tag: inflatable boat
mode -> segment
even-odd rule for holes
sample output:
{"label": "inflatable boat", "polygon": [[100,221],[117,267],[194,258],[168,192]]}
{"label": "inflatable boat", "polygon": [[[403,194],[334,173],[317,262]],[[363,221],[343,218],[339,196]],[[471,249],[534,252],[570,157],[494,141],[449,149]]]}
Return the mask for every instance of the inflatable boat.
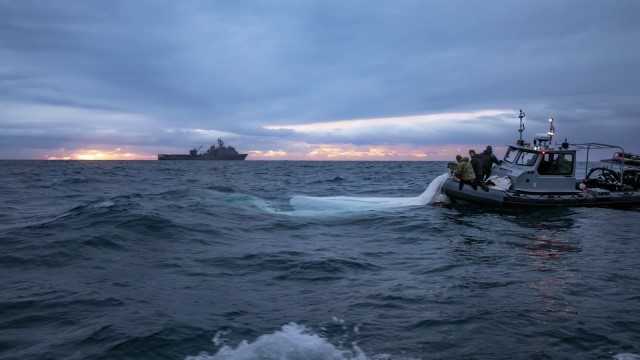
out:
{"label": "inflatable boat", "polygon": [[[626,154],[621,146],[595,143],[569,144],[566,140],[558,147],[551,146],[554,134],[553,119],[550,119],[550,129],[547,134],[536,136],[532,145],[522,140],[523,123],[524,113],[520,112],[520,138],[515,145],[509,146],[501,163],[492,169],[492,176],[481,186],[475,186],[465,183],[461,184],[450,165],[451,176],[443,185],[442,191],[453,202],[467,202],[498,207],[559,207],[592,206],[626,207],[640,205],[640,164],[636,162],[640,155]],[[591,151],[598,149],[613,149],[617,150],[612,159],[600,161],[598,166],[591,167],[589,158]],[[576,179],[577,151],[586,151],[585,178]]]}

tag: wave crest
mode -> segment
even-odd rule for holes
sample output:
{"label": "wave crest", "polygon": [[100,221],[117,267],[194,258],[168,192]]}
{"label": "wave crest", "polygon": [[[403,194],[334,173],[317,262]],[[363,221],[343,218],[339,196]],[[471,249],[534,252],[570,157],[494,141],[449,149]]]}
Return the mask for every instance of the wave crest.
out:
{"label": "wave crest", "polygon": [[336,347],[324,338],[313,333],[304,326],[294,323],[289,323],[273,333],[260,336],[253,342],[243,341],[235,347],[224,345],[214,354],[203,352],[195,356],[187,356],[185,360],[252,360],[256,359],[267,360],[278,360],[282,359],[293,360],[299,359],[312,360],[368,360],[367,356],[353,343],[352,349],[343,350]]}

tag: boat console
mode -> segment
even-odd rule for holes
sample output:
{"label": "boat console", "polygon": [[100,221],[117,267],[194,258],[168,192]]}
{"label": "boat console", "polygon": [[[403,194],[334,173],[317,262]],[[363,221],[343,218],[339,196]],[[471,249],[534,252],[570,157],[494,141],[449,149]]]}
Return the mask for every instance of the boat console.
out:
{"label": "boat console", "polygon": [[501,165],[494,171],[494,175],[507,177],[511,180],[511,190],[526,192],[565,193],[576,192],[576,151],[568,149],[556,149],[546,148],[542,150],[529,147],[509,146]]}

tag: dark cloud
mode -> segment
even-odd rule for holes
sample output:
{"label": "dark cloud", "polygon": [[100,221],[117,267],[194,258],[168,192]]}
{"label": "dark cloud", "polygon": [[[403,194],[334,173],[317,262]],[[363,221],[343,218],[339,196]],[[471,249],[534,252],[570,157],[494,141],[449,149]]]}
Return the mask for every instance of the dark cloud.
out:
{"label": "dark cloud", "polygon": [[[634,17],[640,12],[640,3],[634,0],[608,1],[547,1],[525,2],[415,1],[385,2],[355,1],[254,1],[250,2],[88,1],[43,2],[35,1],[0,1],[0,157],[24,153],[15,147],[36,148],[123,144],[153,148],[184,147],[207,138],[192,129],[213,130],[236,134],[239,147],[281,148],[294,141],[350,142],[356,144],[394,143],[420,144],[423,140],[434,144],[509,142],[512,130],[482,134],[454,128],[429,138],[422,133],[355,134],[349,137],[311,137],[293,132],[264,130],[262,126],[459,111],[524,108],[530,116],[531,129],[544,127],[547,116],[554,115],[562,132],[573,138],[617,142],[635,150],[640,128],[637,105],[640,101],[640,26]],[[183,128],[179,137],[166,131]]]}

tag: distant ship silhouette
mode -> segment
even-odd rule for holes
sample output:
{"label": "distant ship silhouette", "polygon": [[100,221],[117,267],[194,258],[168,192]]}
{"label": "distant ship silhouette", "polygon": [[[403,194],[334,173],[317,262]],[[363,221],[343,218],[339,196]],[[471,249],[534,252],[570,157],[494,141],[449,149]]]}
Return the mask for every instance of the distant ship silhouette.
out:
{"label": "distant ship silhouette", "polygon": [[191,149],[188,154],[158,154],[158,160],[245,160],[248,154],[244,154],[238,153],[232,146],[225,146],[223,141],[220,137],[218,140],[218,146],[212,145],[205,153],[199,153],[199,149]]}

